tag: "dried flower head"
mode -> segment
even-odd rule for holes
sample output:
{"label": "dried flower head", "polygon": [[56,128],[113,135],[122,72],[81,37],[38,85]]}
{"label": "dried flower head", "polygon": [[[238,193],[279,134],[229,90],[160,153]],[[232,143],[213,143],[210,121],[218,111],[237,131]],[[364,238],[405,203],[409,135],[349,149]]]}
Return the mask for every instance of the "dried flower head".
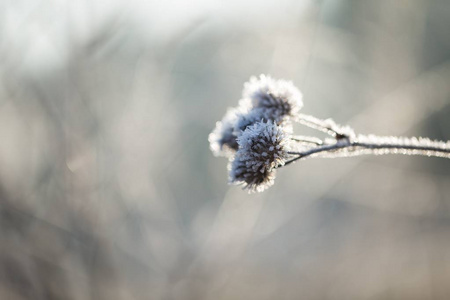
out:
{"label": "dried flower head", "polygon": [[253,107],[256,108],[265,108],[271,110],[272,118],[274,120],[293,117],[299,112],[303,105],[301,92],[289,81],[272,79],[270,76],[260,75],[259,79],[255,77],[250,78],[250,81],[244,84],[243,97],[245,99],[250,99]]}
{"label": "dried flower head", "polygon": [[211,150],[215,156],[221,156],[230,157],[234,155],[238,148],[237,137],[234,132],[235,125],[238,117],[239,109],[234,108],[230,108],[225,115],[222,120],[216,123],[216,127],[210,134],[208,138],[210,145]]}
{"label": "dried flower head", "polygon": [[283,126],[286,132],[292,133],[292,123],[286,118],[280,118],[275,114],[273,109],[259,108],[253,108],[247,112],[238,114],[237,120],[235,124],[235,128],[234,133],[238,138],[246,128],[258,122],[266,122],[270,121],[274,123],[279,126]]}
{"label": "dried flower head", "polygon": [[230,161],[228,166],[229,174],[229,180],[230,184],[236,184],[243,185],[244,189],[248,190],[250,193],[255,192],[261,192],[273,185],[275,178],[276,170],[272,170],[270,171],[266,169],[265,171],[261,172],[257,170],[247,167],[247,163],[245,160],[241,160],[238,156],[234,160]]}
{"label": "dried flower head", "polygon": [[235,125],[234,131],[235,135],[239,137],[246,128],[256,123],[257,122],[266,122],[270,120],[272,120],[270,114],[270,112],[265,109],[261,108],[254,108],[256,109],[252,109],[246,113],[247,112],[240,113],[237,115],[237,119]]}
{"label": "dried flower head", "polygon": [[277,126],[273,121],[261,122],[257,122],[246,128],[238,138],[239,148],[234,159],[229,166],[229,172],[230,183],[239,184],[243,184],[244,188],[252,192],[260,192],[274,184],[275,172],[276,167],[283,165],[288,156],[287,147],[288,141],[287,136],[282,126]]}
{"label": "dried flower head", "polygon": [[262,172],[266,170],[272,170],[278,166],[283,165],[288,156],[287,148],[288,144],[288,137],[282,126],[277,126],[273,121],[269,121],[265,122],[257,122],[244,130],[237,140],[239,147],[237,155],[243,160],[247,162],[247,166],[255,170]]}

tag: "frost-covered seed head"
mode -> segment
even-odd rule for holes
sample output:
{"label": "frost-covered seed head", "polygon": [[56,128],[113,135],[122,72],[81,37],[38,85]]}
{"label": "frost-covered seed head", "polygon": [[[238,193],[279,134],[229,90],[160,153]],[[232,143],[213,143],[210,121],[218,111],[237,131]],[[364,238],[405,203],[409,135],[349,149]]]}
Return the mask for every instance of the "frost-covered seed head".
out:
{"label": "frost-covered seed head", "polygon": [[234,133],[238,138],[246,128],[258,122],[264,122],[271,121],[277,125],[283,126],[286,131],[292,132],[292,124],[288,118],[279,118],[281,117],[275,113],[277,112],[273,109],[261,108],[254,108],[247,112],[238,114],[237,120],[235,124],[235,128]]}
{"label": "frost-covered seed head", "polygon": [[237,139],[239,148],[233,160],[229,165],[229,177],[230,183],[237,184],[242,184],[250,192],[261,192],[273,185],[276,172],[276,167],[283,165],[288,156],[287,150],[288,138],[282,126],[277,126],[273,121],[261,121],[247,127]]}
{"label": "frost-covered seed head", "polygon": [[221,156],[230,157],[234,155],[238,148],[237,137],[234,133],[235,126],[239,113],[239,109],[230,108],[225,115],[222,120],[216,123],[216,127],[210,134],[208,138],[210,145],[211,150],[215,156]]}
{"label": "frost-covered seed head", "polygon": [[271,171],[267,170],[261,172],[248,167],[246,161],[242,160],[237,156],[232,162],[231,160],[228,166],[229,172],[229,180],[230,184],[238,184],[243,185],[244,189],[248,190],[249,193],[257,192],[261,192],[273,185],[276,173],[276,169]]}
{"label": "frost-covered seed head", "polygon": [[288,144],[288,137],[282,126],[278,126],[270,120],[266,122],[257,122],[244,130],[237,140],[239,147],[237,154],[236,154],[239,159],[246,162],[246,166],[254,171],[258,171],[262,173],[266,171],[270,171],[279,166],[283,165],[288,156],[287,148]]}
{"label": "frost-covered seed head", "polygon": [[299,111],[303,105],[301,92],[289,81],[272,79],[270,76],[260,75],[260,78],[253,77],[244,85],[243,96],[244,99],[250,99],[254,108],[262,108],[271,109],[274,116],[277,116],[273,120],[285,117],[294,117]]}
{"label": "frost-covered seed head", "polygon": [[254,108],[256,109],[252,109],[247,113],[242,113],[238,114],[236,123],[235,124],[234,133],[236,136],[240,136],[243,131],[248,127],[256,123],[257,122],[262,122],[262,121],[266,122],[272,119],[269,111],[263,108]]}

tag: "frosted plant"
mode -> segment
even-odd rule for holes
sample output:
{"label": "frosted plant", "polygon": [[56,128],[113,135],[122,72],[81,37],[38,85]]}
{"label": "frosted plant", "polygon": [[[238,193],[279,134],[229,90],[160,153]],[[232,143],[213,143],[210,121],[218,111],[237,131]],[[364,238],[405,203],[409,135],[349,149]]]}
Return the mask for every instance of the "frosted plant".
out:
{"label": "frosted plant", "polygon": [[[243,96],[237,108],[229,109],[222,121],[217,123],[216,127],[209,137],[211,149],[215,155],[225,156],[229,158],[228,170],[230,184],[240,184],[250,192],[261,192],[273,185],[277,169],[309,157],[323,157],[328,158],[390,154],[419,155],[450,158],[450,142],[434,141],[427,138],[383,137],[372,135],[357,135],[351,127],[338,125],[331,119],[322,120],[309,115],[298,113],[302,107],[302,93],[290,82],[282,80],[275,80],[268,76],[262,75],[258,78],[253,77],[244,85]],[[329,138],[323,140],[317,137],[301,136],[292,135],[292,122],[296,122],[306,126],[328,134]]]}
{"label": "frosted plant", "polygon": [[234,155],[238,148],[237,137],[234,132],[236,123],[238,118],[238,109],[233,108],[229,108],[222,120],[217,122],[214,130],[209,136],[210,148],[215,156],[221,156],[230,157]]}
{"label": "frosted plant", "polygon": [[266,108],[252,108],[246,112],[242,112],[238,114],[234,129],[234,133],[236,137],[239,137],[246,128],[254,124],[254,123],[263,121],[264,122],[270,121],[277,125],[284,127],[285,131],[292,132],[292,123],[289,118],[281,118],[276,113],[274,109]]}
{"label": "frosted plant", "polygon": [[274,117],[274,120],[287,117],[295,117],[303,105],[301,92],[294,86],[292,82],[283,80],[273,80],[270,76],[260,75],[260,78],[252,77],[249,82],[244,84],[243,97],[245,99],[249,99],[253,107],[269,109]]}
{"label": "frosted plant", "polygon": [[273,185],[276,173],[275,169],[270,171],[266,169],[263,171],[256,170],[256,171],[251,168],[247,167],[247,162],[237,157],[233,160],[230,160],[228,165],[229,175],[229,180],[230,184],[241,184],[244,188],[250,192],[261,192]]}
{"label": "frosted plant", "polygon": [[282,80],[275,80],[268,76],[261,75],[259,79],[252,77],[249,82],[245,83],[243,93],[243,97],[236,108],[229,108],[222,120],[216,123],[216,127],[209,136],[210,147],[215,156],[233,157],[238,148],[237,139],[242,132],[249,126],[260,121],[271,121],[278,125],[283,125],[285,131],[292,131],[291,120],[296,116],[303,105],[301,92],[290,82]]}
{"label": "frosted plant", "polygon": [[262,191],[273,184],[275,176],[275,169],[283,164],[289,156],[287,147],[289,142],[288,137],[283,127],[277,125],[272,121],[261,121],[255,123],[244,130],[237,140],[239,147],[235,157],[229,168],[230,176],[230,183],[237,184],[242,184],[250,191]]}
{"label": "frosted plant", "polygon": [[257,122],[251,126],[247,127],[237,140],[239,147],[236,155],[241,161],[246,161],[249,168],[262,171],[271,170],[279,166],[284,164],[285,159],[288,158],[288,152],[287,148],[289,141],[285,132],[282,126],[278,126],[270,121],[265,122]]}

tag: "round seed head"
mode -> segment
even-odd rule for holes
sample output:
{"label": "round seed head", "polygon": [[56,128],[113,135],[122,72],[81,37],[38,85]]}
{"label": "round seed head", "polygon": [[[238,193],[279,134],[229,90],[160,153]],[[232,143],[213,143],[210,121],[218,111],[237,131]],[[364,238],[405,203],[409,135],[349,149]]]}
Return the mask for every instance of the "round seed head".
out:
{"label": "round seed head", "polygon": [[210,145],[211,150],[215,156],[221,156],[230,157],[234,155],[238,148],[237,140],[237,136],[234,134],[234,130],[238,115],[239,110],[234,108],[230,108],[225,115],[222,120],[216,123],[216,127],[210,134],[208,138]]}
{"label": "round seed head", "polygon": [[254,108],[246,112],[238,114],[236,123],[235,124],[234,133],[238,138],[245,129],[254,124],[258,122],[266,122],[271,121],[279,126],[283,126],[286,132],[292,133],[293,129],[292,124],[288,118],[281,118],[277,115],[275,109],[259,108]]}
{"label": "round seed head", "polygon": [[250,126],[256,123],[257,122],[266,122],[272,119],[269,111],[263,108],[254,108],[247,112],[245,112],[238,114],[236,123],[235,124],[234,132],[236,136],[240,136],[245,129]]}
{"label": "round seed head", "polygon": [[237,154],[239,159],[246,162],[246,166],[254,171],[265,172],[266,170],[270,171],[283,164],[288,157],[288,138],[287,134],[282,126],[278,126],[270,120],[266,122],[258,122],[246,128],[238,138],[237,140],[239,147]]}
{"label": "round seed head", "polygon": [[251,168],[247,167],[247,162],[237,157],[228,164],[229,174],[229,180],[230,184],[244,185],[242,186],[250,193],[261,192],[273,185],[276,173],[276,170],[269,171],[267,169],[262,172],[255,170]]}
{"label": "round seed head", "polygon": [[303,106],[302,97],[302,93],[289,81],[272,79],[270,76],[260,75],[259,79],[255,77],[250,78],[250,81],[244,84],[243,97],[250,99],[254,108],[264,108],[272,110],[271,114],[273,115],[272,119],[275,120],[286,117],[294,117]]}

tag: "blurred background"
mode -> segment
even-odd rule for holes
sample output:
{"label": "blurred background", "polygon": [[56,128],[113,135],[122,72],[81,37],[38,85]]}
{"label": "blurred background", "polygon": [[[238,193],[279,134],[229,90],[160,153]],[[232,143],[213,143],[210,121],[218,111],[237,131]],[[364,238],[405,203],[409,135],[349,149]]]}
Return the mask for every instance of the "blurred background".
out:
{"label": "blurred background", "polygon": [[[450,140],[450,3],[446,1],[257,0],[239,1],[41,0],[4,0],[0,2],[0,299],[319,299],[450,299],[450,160],[436,158],[391,156],[306,160],[280,170],[275,185],[263,194],[249,195],[238,187],[227,185],[227,160],[211,155],[207,137],[228,107],[237,105],[244,81],[262,73],[294,81],[304,94],[304,113],[350,125],[360,133],[388,135],[424,136],[444,140]],[[295,129],[299,135],[312,133],[299,126]]]}

